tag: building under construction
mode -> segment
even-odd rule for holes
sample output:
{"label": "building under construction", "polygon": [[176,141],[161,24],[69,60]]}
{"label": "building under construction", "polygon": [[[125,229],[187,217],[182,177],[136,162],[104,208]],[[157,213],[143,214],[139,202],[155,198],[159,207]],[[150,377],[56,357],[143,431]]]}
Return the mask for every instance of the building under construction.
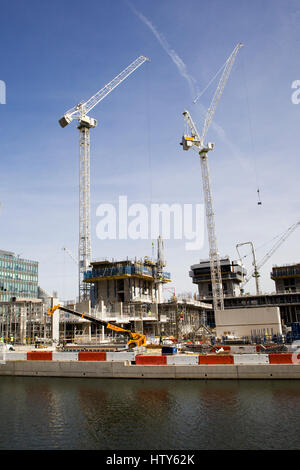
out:
{"label": "building under construction", "polygon": [[[225,296],[238,296],[240,293],[241,287],[246,271],[237,261],[232,261],[228,256],[220,259],[223,292]],[[200,263],[191,266],[191,269],[189,275],[193,278],[193,283],[198,285],[199,296],[203,299],[212,297],[212,285],[210,271],[210,260],[200,260]]]}
{"label": "building under construction", "polygon": [[211,310],[211,305],[191,299],[177,299],[174,294],[169,301],[164,301],[163,286],[171,281],[171,274],[162,270],[165,265],[162,251],[158,250],[158,258],[156,262],[146,257],[142,260],[102,261],[91,262],[92,268],[85,275],[85,282],[91,284],[91,307],[99,317],[107,321],[112,321],[153,336],[195,333],[206,319],[207,310]]}
{"label": "building under construction", "polygon": [[[273,266],[270,276],[275,282],[275,292],[271,293],[247,294],[240,295],[241,286],[246,272],[238,262],[233,262],[228,258],[221,258],[221,267],[224,298],[224,308],[227,309],[237,308],[266,307],[275,306],[279,307],[280,311],[281,320],[284,325],[289,326],[295,322],[300,322],[300,263],[278,266]],[[212,304],[213,300],[211,289],[210,269],[209,262],[201,262],[192,266],[190,273],[194,283],[198,285],[198,296],[201,301]],[[213,309],[209,314],[208,319],[209,324],[214,325],[215,322]]]}
{"label": "building under construction", "polygon": [[0,338],[1,342],[5,342],[17,344],[35,344],[42,339],[51,341],[52,333],[51,319],[47,314],[46,305],[42,299],[18,298],[13,300],[2,302],[0,304]]}
{"label": "building under construction", "polygon": [[[80,302],[62,302],[76,311],[89,313],[94,317],[153,337],[162,335],[185,336],[196,334],[200,326],[206,323],[207,313],[212,309],[212,305],[192,299],[176,298],[174,291],[171,298],[165,302],[163,288],[171,282],[171,275],[165,269],[163,240],[158,236],[156,261],[147,257],[140,259],[93,261],[84,275],[84,281],[90,298]],[[12,252],[1,252],[3,260],[2,270],[3,284],[5,291],[5,301],[0,302],[0,338],[5,342],[13,342],[17,344],[33,344],[39,341],[48,342],[55,336],[56,340],[64,340],[84,342],[99,341],[105,339],[106,333],[103,328],[77,316],[61,311],[55,325],[52,318],[48,315],[48,308],[58,303],[62,303],[38,286],[38,278],[37,263],[15,257]],[[22,291],[17,283],[21,283]]]}

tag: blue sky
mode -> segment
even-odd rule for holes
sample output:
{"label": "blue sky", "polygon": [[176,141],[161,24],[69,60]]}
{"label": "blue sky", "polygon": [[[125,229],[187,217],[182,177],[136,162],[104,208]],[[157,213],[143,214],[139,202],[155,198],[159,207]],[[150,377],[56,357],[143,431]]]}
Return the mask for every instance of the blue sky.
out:
{"label": "blue sky", "polygon": [[[209,106],[217,81],[212,84],[197,104],[193,104],[194,92],[203,90],[239,41],[244,44],[238,55],[207,136],[216,145],[209,162],[215,210],[217,237],[220,254],[237,258],[236,243],[252,240],[260,260],[287,228],[299,219],[299,126],[300,106],[291,103],[292,82],[300,78],[299,55],[300,6],[297,0],[226,0],[172,0],[90,1],[84,5],[78,1],[1,1],[0,30],[1,58],[0,77],[6,84],[6,104],[0,104],[0,153],[1,247],[39,261],[40,285],[49,291],[57,290],[63,300],[77,296],[77,268],[73,260],[61,249],[65,246],[77,257],[78,243],[78,132],[75,121],[63,130],[57,122],[65,111],[80,101],[87,99],[111,80],[140,54],[151,58],[90,112],[98,121],[98,127],[91,132],[91,201],[93,258],[111,258],[151,256],[151,240],[99,240],[96,235],[96,210],[100,203],[117,204],[119,195],[126,195],[131,203],[203,203],[200,163],[195,152],[183,152],[179,143],[185,128],[182,111],[189,109],[200,131],[203,124],[203,110]],[[207,235],[200,251],[185,251],[184,240],[165,240],[167,270],[171,272],[176,292],[196,291],[188,274],[191,265],[208,256]],[[275,290],[269,274],[273,264],[299,262],[299,231],[295,231],[261,270],[263,291]],[[245,247],[245,266],[251,270],[250,250]],[[259,186],[262,206],[256,205]],[[254,293],[254,284],[251,280],[247,288]]]}

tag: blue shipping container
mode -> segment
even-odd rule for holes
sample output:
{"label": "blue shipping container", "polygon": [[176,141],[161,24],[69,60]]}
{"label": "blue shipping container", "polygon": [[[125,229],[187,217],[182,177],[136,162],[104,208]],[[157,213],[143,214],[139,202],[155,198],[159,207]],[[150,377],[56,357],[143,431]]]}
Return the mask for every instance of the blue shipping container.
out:
{"label": "blue shipping container", "polygon": [[167,346],[163,346],[162,349],[162,355],[172,355],[177,353],[177,348],[172,346],[171,347]]}

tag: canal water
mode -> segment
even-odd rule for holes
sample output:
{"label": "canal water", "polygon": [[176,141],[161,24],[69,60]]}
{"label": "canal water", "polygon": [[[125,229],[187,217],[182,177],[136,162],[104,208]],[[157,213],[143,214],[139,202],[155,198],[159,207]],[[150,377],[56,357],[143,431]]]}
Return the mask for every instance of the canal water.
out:
{"label": "canal water", "polygon": [[300,450],[300,381],[292,380],[244,380],[240,381],[214,380],[134,380],[69,378],[0,377],[0,450],[147,450],[152,449],[183,450],[187,449],[204,450]]}

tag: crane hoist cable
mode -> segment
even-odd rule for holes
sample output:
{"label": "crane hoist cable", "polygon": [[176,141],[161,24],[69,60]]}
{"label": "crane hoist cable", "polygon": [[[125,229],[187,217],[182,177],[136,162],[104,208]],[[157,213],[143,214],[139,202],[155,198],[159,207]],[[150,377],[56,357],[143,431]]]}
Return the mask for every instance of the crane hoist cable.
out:
{"label": "crane hoist cable", "polygon": [[250,138],[250,142],[252,153],[253,158],[251,159],[254,169],[254,171],[257,189],[257,205],[261,206],[262,204],[260,194],[259,173],[258,175],[256,156],[254,141],[253,132],[253,126],[251,117],[251,113],[249,99],[249,93],[247,75],[245,67],[245,61],[242,57],[242,61],[241,61],[244,78],[243,83],[244,83],[245,91],[246,103],[247,109],[248,123]]}
{"label": "crane hoist cable", "polygon": [[193,102],[195,105],[200,98],[214,81],[224,69],[226,66],[231,56],[230,56],[219,69],[209,82],[205,87],[196,97],[193,101]]}

